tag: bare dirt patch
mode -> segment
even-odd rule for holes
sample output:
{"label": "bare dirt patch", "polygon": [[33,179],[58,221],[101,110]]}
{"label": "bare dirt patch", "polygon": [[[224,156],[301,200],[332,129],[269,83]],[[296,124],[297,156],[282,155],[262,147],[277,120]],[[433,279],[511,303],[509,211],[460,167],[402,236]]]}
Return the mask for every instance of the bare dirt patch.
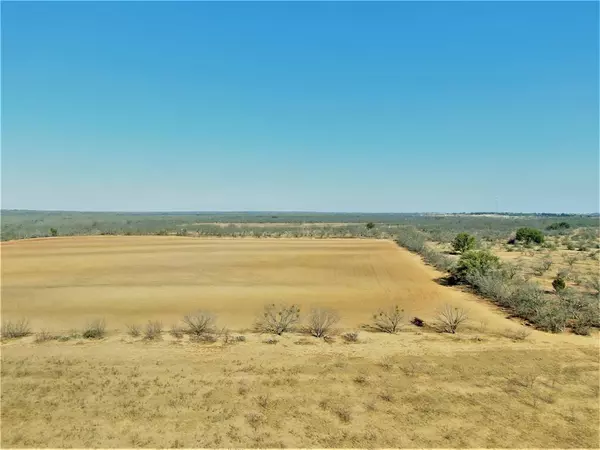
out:
{"label": "bare dirt patch", "polygon": [[341,314],[340,327],[356,327],[368,321],[375,310],[397,304],[408,314],[432,320],[441,306],[447,303],[468,309],[470,317],[477,322],[485,319],[490,326],[507,327],[502,315],[471,295],[438,285],[439,272],[423,265],[419,258],[389,241],[376,240],[246,239],[242,240],[204,239],[165,236],[135,237],[102,236],[63,238],[15,242],[2,246],[2,313],[5,318],[29,318],[32,327],[61,330],[79,326],[91,318],[100,316],[106,319],[108,329],[119,328],[136,321],[159,320],[169,324],[198,309],[217,313],[220,325],[235,328],[250,327],[256,315],[269,303],[298,303],[306,313],[313,307],[334,308]]}

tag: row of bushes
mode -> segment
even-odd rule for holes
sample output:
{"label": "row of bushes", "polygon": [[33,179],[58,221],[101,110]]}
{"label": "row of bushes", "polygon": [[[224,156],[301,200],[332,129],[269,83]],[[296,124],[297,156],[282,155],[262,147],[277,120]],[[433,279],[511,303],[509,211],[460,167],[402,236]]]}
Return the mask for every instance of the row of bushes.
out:
{"label": "row of bushes", "polygon": [[[320,338],[329,338],[340,319],[339,312],[330,309],[314,308],[305,318],[301,317],[299,305],[279,305],[271,304],[266,306],[254,323],[254,332],[278,335],[294,331],[298,331]],[[218,336],[224,336],[225,343],[245,340],[244,336],[232,336],[227,328],[219,329],[216,325],[216,316],[206,311],[184,316],[181,324],[173,325],[168,332],[178,340],[187,334],[193,342],[215,342]],[[372,315],[370,323],[362,326],[367,330],[394,334],[400,329],[404,323],[404,312],[397,304],[385,309],[381,309]],[[87,323],[81,332],[74,330],[66,335],[57,335],[45,330],[36,333],[35,342],[54,340],[67,340],[75,338],[98,339],[106,336],[106,322],[102,319],[96,319]],[[466,311],[446,305],[439,313],[436,328],[440,331],[454,333],[468,318]],[[162,321],[148,321],[145,327],[135,324],[127,325],[127,333],[133,337],[141,337],[145,340],[160,340],[164,331]],[[2,338],[17,338],[31,335],[32,331],[27,320],[22,320],[15,322],[2,322]],[[355,341],[359,332],[350,332],[343,335],[345,341]],[[419,327],[425,326],[424,320],[415,317],[410,322]]]}
{"label": "row of bushes", "polygon": [[421,255],[426,262],[449,274],[448,280],[450,284],[468,284],[479,294],[488,298],[500,306],[507,309],[515,316],[528,321],[539,329],[557,333],[569,327],[577,334],[589,334],[590,327],[600,327],[600,304],[598,296],[574,291],[562,285],[555,287],[556,293],[548,293],[536,284],[525,280],[515,266],[501,263],[498,257],[485,250],[466,250],[455,264],[445,256],[428,247],[424,235],[416,230],[407,229],[395,239],[398,244]]}

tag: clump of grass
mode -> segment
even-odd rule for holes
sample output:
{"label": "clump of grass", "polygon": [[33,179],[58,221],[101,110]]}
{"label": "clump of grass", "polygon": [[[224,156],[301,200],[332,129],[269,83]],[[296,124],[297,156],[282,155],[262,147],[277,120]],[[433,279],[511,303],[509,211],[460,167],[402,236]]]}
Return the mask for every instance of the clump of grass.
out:
{"label": "clump of grass", "polygon": [[18,338],[27,336],[31,334],[31,330],[27,319],[21,319],[15,322],[9,321],[3,321],[1,328],[1,334],[3,338]]}
{"label": "clump of grass", "polygon": [[507,329],[504,334],[509,338],[515,341],[523,341],[527,339],[530,335],[531,331],[525,328],[521,328],[517,330],[509,329]]}
{"label": "clump of grass", "polygon": [[402,320],[404,316],[404,310],[401,310],[398,305],[396,305],[391,307],[386,310],[381,309],[377,313],[373,315],[373,327],[378,330],[383,332],[390,333],[396,333],[399,329],[401,325]]}
{"label": "clump of grass", "polygon": [[272,304],[265,306],[263,313],[257,318],[255,325],[256,331],[281,335],[285,332],[291,331],[296,324],[300,321],[300,308],[296,305],[279,305]]}
{"label": "clump of grass", "polygon": [[438,319],[441,331],[449,333],[455,334],[458,329],[462,324],[468,320],[468,316],[465,310],[461,308],[455,308],[450,305],[446,304],[443,308],[438,315]]}
{"label": "clump of grass", "polygon": [[127,326],[127,333],[132,337],[139,337],[141,334],[141,328],[139,325],[135,324],[130,324],[128,325]]}
{"label": "clump of grass", "polygon": [[367,383],[367,381],[368,381],[366,376],[362,374],[359,374],[353,378],[353,380],[356,384],[363,385]]}
{"label": "clump of grass", "polygon": [[55,335],[46,330],[41,330],[40,332],[36,333],[34,341],[36,343],[41,343],[56,339],[59,338]]}
{"label": "clump of grass", "polygon": [[320,338],[328,336],[333,326],[340,320],[340,316],[336,311],[325,309],[312,309],[308,317],[306,331],[315,337]]}
{"label": "clump of grass", "polygon": [[273,345],[278,343],[279,341],[275,338],[269,338],[265,340],[264,339],[263,343]]}
{"label": "clump of grass", "polygon": [[215,334],[211,334],[207,333],[208,334],[204,334],[198,335],[194,334],[190,336],[189,341],[193,343],[214,343],[217,341],[217,337]]}
{"label": "clump of grass", "polygon": [[162,340],[162,323],[159,321],[148,321],[145,328],[144,333],[144,340]]}
{"label": "clump of grass", "polygon": [[353,331],[351,332],[347,332],[343,334],[341,336],[344,341],[348,343],[354,343],[358,342],[359,331]]}
{"label": "clump of grass", "polygon": [[94,319],[86,324],[82,333],[82,337],[88,339],[100,339],[104,337],[106,333],[106,324],[104,319]]}

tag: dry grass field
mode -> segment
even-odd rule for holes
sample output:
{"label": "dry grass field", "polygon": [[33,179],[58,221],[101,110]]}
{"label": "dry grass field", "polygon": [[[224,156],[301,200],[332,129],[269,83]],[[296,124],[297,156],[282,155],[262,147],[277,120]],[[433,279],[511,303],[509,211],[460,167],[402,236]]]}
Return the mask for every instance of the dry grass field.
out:
{"label": "dry grass field", "polygon": [[[168,237],[77,237],[2,243],[2,319],[28,318],[34,331],[44,328],[58,333],[81,326],[92,317],[105,317],[109,334],[100,340],[76,338],[36,343],[34,336],[2,341],[1,446],[8,447],[478,447],[599,448],[599,336],[553,335],[524,328],[481,300],[461,290],[437,284],[440,274],[392,242],[363,240],[203,239]],[[346,342],[340,334],[326,341],[294,332],[277,337],[245,331],[268,302],[300,303],[303,312],[316,305],[336,308],[341,314],[340,330],[358,329],[376,309],[396,303],[406,310],[408,318],[416,315],[431,323],[444,303],[469,310],[469,320],[456,336],[405,324],[397,335],[360,331],[357,342]],[[165,330],[187,313],[200,309],[216,312],[219,324],[245,336],[246,341],[202,343],[171,335]],[[166,324],[161,340],[149,341],[127,335],[125,324],[144,323],[153,318]]]}

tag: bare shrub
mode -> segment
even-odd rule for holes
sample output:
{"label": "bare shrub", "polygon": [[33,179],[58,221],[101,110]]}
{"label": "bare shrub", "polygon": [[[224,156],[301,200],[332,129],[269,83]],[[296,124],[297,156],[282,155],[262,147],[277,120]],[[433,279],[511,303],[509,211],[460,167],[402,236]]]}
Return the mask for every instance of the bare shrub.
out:
{"label": "bare shrub", "polygon": [[534,272],[536,276],[541,276],[551,268],[552,264],[552,260],[550,257],[546,256],[534,267]]}
{"label": "bare shrub", "polygon": [[158,340],[162,339],[162,323],[159,321],[148,321],[145,328],[144,335],[144,340]]}
{"label": "bare shrub", "polygon": [[132,337],[139,337],[141,334],[141,328],[139,325],[135,324],[130,324],[126,326],[127,328],[127,333]]}
{"label": "bare shrub", "polygon": [[336,311],[325,309],[312,309],[307,319],[306,331],[315,337],[319,338],[327,336],[331,329],[340,319],[339,315]]}
{"label": "bare shrub", "polygon": [[396,305],[386,310],[380,310],[375,314],[373,316],[373,326],[378,330],[383,332],[392,333],[396,333],[401,326],[401,322],[404,316],[404,310],[402,310]]}
{"label": "bare shrub", "polygon": [[255,329],[260,332],[269,333],[280,335],[293,329],[294,325],[298,323],[300,319],[300,308],[296,305],[289,305],[291,306],[270,304],[270,305],[265,306],[263,313],[258,318],[255,324]]}
{"label": "bare shrub", "polygon": [[351,332],[347,332],[343,334],[342,333],[342,338],[345,342],[349,343],[353,343],[358,342],[359,331],[353,331]]}
{"label": "bare shrub", "polygon": [[169,334],[176,339],[182,339],[184,335],[184,330],[176,325],[172,325],[169,331]]}
{"label": "bare shrub", "polygon": [[269,338],[265,340],[264,339],[263,343],[268,344],[269,344],[273,345],[278,343],[279,341],[275,338]]}
{"label": "bare shrub", "polygon": [[578,260],[578,257],[573,255],[564,255],[563,258],[564,262],[568,265],[571,270],[573,266]]}
{"label": "bare shrub", "polygon": [[18,338],[27,336],[31,334],[31,330],[27,319],[21,319],[13,323],[12,321],[3,321],[1,328],[1,334],[3,338]]}
{"label": "bare shrub", "polygon": [[83,338],[90,339],[99,339],[104,337],[105,335],[106,324],[104,319],[94,319],[86,324],[82,334]]}
{"label": "bare shrub", "polygon": [[455,308],[450,305],[446,304],[438,314],[438,319],[442,331],[454,334],[458,329],[461,324],[468,320],[468,316],[465,310],[461,308]]}
{"label": "bare shrub", "polygon": [[41,343],[57,339],[57,336],[53,334],[46,330],[41,330],[40,332],[36,333],[34,341],[36,343]]}
{"label": "bare shrub", "polygon": [[183,322],[186,324],[187,328],[186,332],[193,335],[202,335],[208,333],[214,333],[215,316],[210,313],[201,311],[193,314],[187,315],[184,317]]}

